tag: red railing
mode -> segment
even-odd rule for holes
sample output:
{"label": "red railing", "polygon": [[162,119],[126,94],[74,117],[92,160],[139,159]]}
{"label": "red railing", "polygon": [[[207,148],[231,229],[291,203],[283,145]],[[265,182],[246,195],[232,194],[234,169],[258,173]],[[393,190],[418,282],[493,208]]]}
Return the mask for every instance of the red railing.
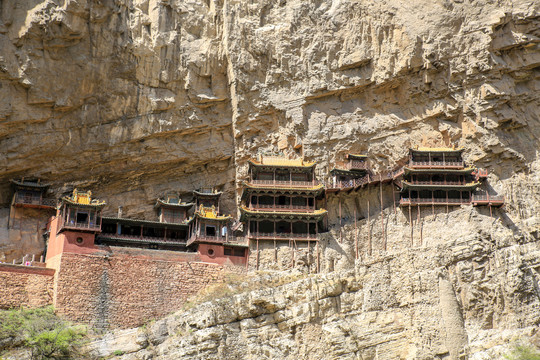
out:
{"label": "red railing", "polygon": [[226,245],[227,244],[231,244],[236,245],[245,243],[245,237],[228,236],[224,237],[220,236],[214,236],[196,235],[192,235],[187,241],[187,247],[195,242],[204,242],[217,243]]}
{"label": "red railing", "polygon": [[423,204],[468,204],[472,201],[467,198],[462,199],[448,198],[449,199],[441,198],[400,198],[400,205]]}
{"label": "red railing", "polygon": [[314,206],[308,207],[310,206],[290,205],[277,205],[269,204],[271,205],[259,204],[251,204],[249,207],[250,210],[261,211],[289,211],[293,212],[296,211],[311,212],[315,211],[315,207]]}
{"label": "red railing", "polygon": [[474,194],[472,198],[472,202],[475,204],[504,204],[505,200],[504,196],[497,195],[481,194]]}
{"label": "red railing", "polygon": [[430,181],[420,181],[414,180],[416,181],[406,181],[409,183],[415,185],[438,185],[436,186],[445,185],[465,185],[469,184],[465,181],[434,181],[436,182]]}
{"label": "red railing", "polygon": [[367,170],[370,168],[369,167],[366,161],[354,160],[350,160],[350,161],[343,164],[343,168],[347,170]]}
{"label": "red railing", "polygon": [[269,180],[251,180],[250,184],[257,185],[267,185],[279,187],[311,187],[315,186],[319,184],[318,180],[308,181],[296,181],[292,180],[292,181]]}
{"label": "red railing", "polygon": [[16,194],[15,199],[15,204],[19,204],[34,205],[39,206],[56,207],[56,203],[57,203],[56,199],[50,198],[41,198],[38,196],[30,196],[18,194]]}
{"label": "red railing", "polygon": [[250,238],[259,239],[290,239],[313,240],[317,240],[317,234],[297,233],[265,233],[261,232],[255,233],[256,232],[248,234]]}
{"label": "red railing", "polygon": [[360,178],[343,181],[338,181],[335,183],[329,180],[326,184],[326,188],[335,189],[353,188],[361,186],[368,184],[374,184],[394,179],[402,174],[401,170],[396,171],[390,171],[377,174],[368,174],[365,176]]}
{"label": "red railing", "polygon": [[62,217],[60,217],[59,222],[59,228],[58,226],[59,231],[63,229],[71,229],[97,231],[101,231],[101,225],[100,223],[82,222],[71,221],[66,223]]}
{"label": "red railing", "polygon": [[411,160],[409,164],[413,167],[437,167],[460,168],[464,167],[464,162],[462,161],[415,161]]}
{"label": "red railing", "polygon": [[99,238],[110,239],[119,239],[132,241],[139,242],[148,242],[171,243],[186,243],[186,239],[174,239],[163,237],[141,236],[134,235],[118,234],[107,233],[105,234],[103,233],[99,235]]}

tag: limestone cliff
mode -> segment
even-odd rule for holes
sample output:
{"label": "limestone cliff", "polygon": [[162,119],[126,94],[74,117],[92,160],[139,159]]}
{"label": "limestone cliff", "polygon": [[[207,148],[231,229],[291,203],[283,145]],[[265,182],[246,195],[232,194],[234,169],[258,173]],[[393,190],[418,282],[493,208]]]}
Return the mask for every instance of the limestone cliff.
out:
{"label": "limestone cliff", "polygon": [[[246,351],[254,358],[290,358],[329,350],[335,357],[428,359],[473,354],[476,341],[486,347],[506,341],[504,330],[519,337],[538,324],[538,246],[539,178],[540,4],[536,1],[387,0],[375,1],[111,0],[4,0],[0,5],[0,187],[1,218],[0,251],[7,259],[43,249],[39,239],[28,240],[27,229],[6,229],[11,177],[38,176],[49,181],[56,196],[74,187],[92,190],[96,197],[107,200],[109,214],[122,204],[125,215],[152,218],[154,198],[170,190],[185,192],[201,186],[223,186],[226,212],[235,212],[237,182],[246,176],[246,160],[260,151],[281,151],[294,156],[293,146],[301,143],[304,157],[319,162],[317,173],[323,178],[334,163],[347,152],[368,154],[375,170],[391,169],[404,163],[408,148],[417,144],[464,146],[466,160],[491,171],[487,190],[507,196],[505,210],[492,213],[467,207],[412,215],[388,207],[367,209],[360,201],[358,228],[353,228],[352,209],[360,200],[345,199],[341,231],[334,213],[330,231],[322,241],[322,273],[297,284],[306,294],[294,294],[269,308],[255,298],[226,300],[247,301],[244,315],[203,323],[196,321],[167,326],[192,329],[175,351],[174,340],[166,340],[154,350],[160,356],[224,356],[241,358]],[[336,284],[339,289],[324,296],[317,283]],[[360,238],[360,259],[354,261],[354,238]],[[261,262],[272,267],[271,253],[262,251]],[[314,264],[308,253],[298,267]],[[375,254],[366,256],[368,237]],[[274,337],[282,340],[278,349],[271,347]]]}

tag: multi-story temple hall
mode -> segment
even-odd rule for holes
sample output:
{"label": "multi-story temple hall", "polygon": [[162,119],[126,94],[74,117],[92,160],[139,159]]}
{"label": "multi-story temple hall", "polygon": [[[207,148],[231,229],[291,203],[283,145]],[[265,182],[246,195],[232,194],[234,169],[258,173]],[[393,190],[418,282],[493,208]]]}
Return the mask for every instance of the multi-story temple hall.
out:
{"label": "multi-story temple hall", "polygon": [[463,149],[445,148],[419,148],[417,149],[410,149],[408,165],[404,167],[400,202],[400,206],[444,205],[448,206],[465,204],[497,206],[502,206],[504,202],[503,197],[475,194],[475,191],[487,177],[487,172],[465,164],[462,157]]}
{"label": "multi-story temple hall", "polygon": [[187,245],[196,248],[203,261],[223,263],[227,260],[236,265],[246,264],[247,258],[248,245],[242,237],[238,238],[233,235],[231,230],[232,216],[219,213],[220,208],[219,203],[222,192],[212,188],[202,188],[193,192],[195,200],[195,208],[194,219]]}
{"label": "multi-story temple hall", "polygon": [[307,242],[318,241],[318,233],[324,230],[324,218],[328,211],[317,207],[317,200],[324,191],[324,186],[316,179],[314,171],[316,163],[312,162],[307,162],[302,159],[287,159],[279,157],[260,156],[257,160],[249,160],[249,180],[245,182],[242,195],[241,216],[240,220],[246,224],[246,235],[250,241],[255,241],[258,249],[259,241],[287,241],[294,244],[298,241]]}

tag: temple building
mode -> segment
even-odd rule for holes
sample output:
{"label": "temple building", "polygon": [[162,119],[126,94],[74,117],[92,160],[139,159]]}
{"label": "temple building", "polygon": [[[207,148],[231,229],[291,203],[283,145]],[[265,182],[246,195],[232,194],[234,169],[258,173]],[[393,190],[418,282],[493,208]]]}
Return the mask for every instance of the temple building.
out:
{"label": "temple building", "polygon": [[330,172],[331,177],[331,181],[328,185],[328,187],[337,189],[342,188],[351,188],[355,186],[355,180],[365,177],[369,172],[369,168],[366,155],[347,154],[345,157],[345,162],[337,164]]}
{"label": "temple building", "polygon": [[182,202],[178,195],[174,194],[170,194],[157,200],[155,206],[159,221],[154,221],[126,218],[122,217],[120,211],[117,217],[103,217],[103,221],[102,232],[97,236],[96,243],[98,244],[169,250],[178,250],[187,251],[187,241],[193,219],[189,217],[188,213],[193,204],[190,202]]}
{"label": "temple building", "polygon": [[[464,204],[485,205],[474,201],[480,199],[481,195],[475,195],[475,191],[488,174],[471,166],[467,166],[463,160],[462,155],[463,149],[445,148],[419,148],[417,149],[410,149],[408,165],[404,167],[400,202],[401,206],[443,205],[447,206]],[[493,196],[490,202],[484,204],[487,205],[501,206],[505,202],[501,197]]]}
{"label": "temple building", "polygon": [[[39,179],[25,179],[23,178],[19,180],[11,180],[11,182],[14,192],[11,204],[10,215],[8,224],[8,228],[14,227],[17,220],[22,222],[23,214],[18,214],[18,210],[31,209],[54,211],[56,210],[56,199],[47,197],[47,191],[50,185],[51,184],[44,183]],[[21,227],[19,223],[19,228]]]}
{"label": "temple building", "polygon": [[317,200],[324,191],[323,185],[316,179],[314,171],[317,163],[307,162],[302,159],[288,159],[277,157],[266,157],[260,156],[257,160],[249,160],[249,179],[244,184],[240,220],[245,224],[247,237],[252,241],[287,241],[318,241],[318,233],[324,230],[324,221],[327,211],[317,207]]}
{"label": "temple building", "polygon": [[238,238],[233,235],[231,230],[232,220],[232,216],[221,214],[219,210],[220,209],[219,202],[222,192],[216,190],[212,188],[202,188],[193,192],[195,203],[195,210],[193,223],[187,245],[197,250],[203,261],[220,263],[224,263],[228,260],[232,263],[238,265],[245,264],[247,260],[248,245],[243,238]]}
{"label": "temple building", "polygon": [[49,236],[46,259],[48,260],[53,257],[63,252],[67,249],[88,248],[94,248],[95,235],[101,232],[102,219],[101,212],[106,202],[93,199],[90,191],[86,192],[80,192],[75,188],[71,196],[65,196],[61,198],[57,211],[56,217],[51,220],[49,227]]}

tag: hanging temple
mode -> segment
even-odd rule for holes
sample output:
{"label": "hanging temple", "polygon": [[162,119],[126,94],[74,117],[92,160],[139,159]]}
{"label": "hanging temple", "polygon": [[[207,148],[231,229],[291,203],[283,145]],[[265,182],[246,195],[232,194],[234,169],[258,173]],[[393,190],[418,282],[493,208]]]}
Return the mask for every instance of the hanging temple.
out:
{"label": "hanging temple", "polygon": [[[157,249],[197,253],[202,262],[221,264],[229,263],[247,267],[250,249],[256,252],[257,269],[259,264],[259,242],[287,242],[293,249],[299,241],[319,247],[319,234],[328,231],[328,198],[392,183],[394,209],[400,207],[409,210],[415,207],[447,207],[465,205],[481,206],[500,207],[504,205],[504,196],[490,195],[486,188],[487,171],[470,166],[463,161],[463,149],[447,148],[418,148],[409,150],[408,164],[395,171],[372,173],[366,155],[349,154],[329,172],[329,180],[325,184],[315,177],[315,162],[271,156],[261,156],[248,162],[248,177],[243,183],[238,220],[220,211],[221,192],[214,188],[201,188],[193,191],[193,201],[183,202],[177,194],[169,194],[155,201],[157,220],[153,221],[123,217],[120,207],[116,217],[101,216],[106,203],[92,198],[92,193],[73,190],[72,196],[65,196],[58,200],[46,197],[49,184],[36,180],[12,180],[14,193],[8,226],[13,226],[18,208],[33,208],[50,211],[52,216],[46,227],[46,260],[64,252],[89,253],[100,245]],[[339,198],[339,222],[341,226],[341,198]]]}

